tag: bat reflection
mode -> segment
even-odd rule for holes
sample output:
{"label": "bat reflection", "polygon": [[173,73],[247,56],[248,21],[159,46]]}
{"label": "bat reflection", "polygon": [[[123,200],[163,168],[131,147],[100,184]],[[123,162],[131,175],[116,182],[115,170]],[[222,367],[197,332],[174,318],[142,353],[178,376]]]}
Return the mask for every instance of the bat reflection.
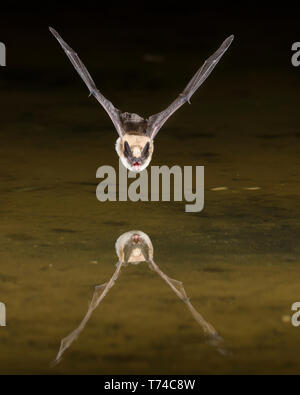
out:
{"label": "bat reflection", "polygon": [[144,262],[148,263],[150,269],[157,273],[161,277],[177,296],[186,306],[198,324],[201,326],[205,336],[209,343],[217,347],[218,351],[223,354],[228,353],[222,346],[223,340],[212,325],[205,320],[199,312],[195,309],[187,295],[183,286],[182,282],[171,278],[165,274],[153,260],[153,245],[148,235],[141,231],[134,230],[125,233],[120,236],[115,243],[115,247],[118,258],[115,271],[109,281],[103,284],[96,286],[92,299],[85,316],[77,328],[61,340],[60,348],[56,357],[52,365],[57,364],[61,359],[64,353],[77,338],[88,322],[93,312],[108,293],[111,288],[113,287],[121,272],[121,268],[130,264],[138,264]]}
{"label": "bat reflection", "polygon": [[126,112],[122,112],[100,93],[87,69],[77,54],[62,38],[53,28],[49,27],[50,31],[58,41],[76,70],[87,86],[91,95],[93,95],[103,107],[111,119],[118,133],[119,137],[116,142],[116,150],[124,166],[128,169],[134,172],[139,172],[145,169],[151,161],[154,148],[154,139],[158,132],[169,117],[181,107],[186,102],[190,103],[191,97],[207,78],[231,44],[234,38],[234,35],[229,36],[221,45],[216,52],[211,55],[198,70],[185,88],[171,104],[164,110],[145,119],[137,114]]}

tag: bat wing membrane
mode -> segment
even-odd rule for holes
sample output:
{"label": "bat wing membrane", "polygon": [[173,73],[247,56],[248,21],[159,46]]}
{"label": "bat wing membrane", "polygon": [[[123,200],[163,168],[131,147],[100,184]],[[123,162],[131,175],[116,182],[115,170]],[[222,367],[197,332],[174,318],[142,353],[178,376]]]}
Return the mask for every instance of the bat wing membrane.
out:
{"label": "bat wing membrane", "polygon": [[123,135],[123,131],[121,119],[120,120],[121,111],[114,107],[112,103],[103,96],[97,88],[92,78],[87,69],[77,54],[61,37],[56,30],[50,27],[48,28],[54,36],[58,41],[66,54],[70,60],[76,70],[88,88],[90,92],[98,101],[103,107],[106,111],[111,119],[120,137]]}
{"label": "bat wing membrane", "polygon": [[208,58],[196,73],[185,88],[183,92],[163,111],[154,115],[150,116],[148,119],[148,124],[147,133],[150,138],[153,139],[163,125],[172,114],[181,107],[184,103],[189,102],[191,97],[195,92],[203,83],[212,71],[223,55],[229,47],[235,37],[232,35],[225,40],[215,53]]}

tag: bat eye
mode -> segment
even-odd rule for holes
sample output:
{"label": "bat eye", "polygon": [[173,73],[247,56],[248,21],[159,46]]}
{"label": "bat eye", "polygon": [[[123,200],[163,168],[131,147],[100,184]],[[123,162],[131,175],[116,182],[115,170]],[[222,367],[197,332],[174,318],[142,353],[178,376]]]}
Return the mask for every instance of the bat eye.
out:
{"label": "bat eye", "polygon": [[141,156],[144,157],[148,155],[149,151],[150,144],[151,143],[147,142],[142,152]]}
{"label": "bat eye", "polygon": [[127,159],[129,157],[132,156],[132,152],[129,145],[127,141],[125,141],[124,146],[124,154]]}

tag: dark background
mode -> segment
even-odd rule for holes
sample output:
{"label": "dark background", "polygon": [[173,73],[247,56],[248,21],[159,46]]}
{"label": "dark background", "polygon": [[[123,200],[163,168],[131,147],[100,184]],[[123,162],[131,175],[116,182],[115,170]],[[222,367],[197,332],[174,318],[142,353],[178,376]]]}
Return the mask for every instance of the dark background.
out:
{"label": "dark background", "polygon": [[[170,81],[162,65],[163,73],[159,73],[155,64],[151,70],[127,68],[128,60],[135,52],[164,54],[165,55],[176,54],[175,62],[181,60],[190,53],[202,53],[209,54],[230,34],[235,34],[235,42],[231,49],[231,55],[222,60],[231,71],[241,72],[245,70],[285,67],[289,62],[291,54],[291,44],[299,39],[299,14],[297,5],[292,2],[246,2],[238,3],[219,1],[212,4],[203,1],[193,2],[156,1],[142,2],[131,1],[117,2],[68,2],[70,3],[53,2],[29,3],[12,2],[1,7],[1,40],[7,45],[7,61],[9,66],[5,71],[5,82],[1,77],[1,84],[7,87],[10,80],[31,88],[39,84],[50,88],[59,83],[76,85],[80,82],[74,78],[70,78],[71,69],[64,66],[62,55],[59,59],[57,44],[50,35],[47,26],[53,26],[82,56],[91,51],[93,55],[83,60],[93,69],[95,62],[99,73],[108,68],[106,64],[110,62],[110,54],[115,55],[114,71],[119,74],[123,71],[123,78],[117,78],[117,83],[108,78],[101,78],[101,86],[105,89],[135,89],[142,88],[153,89],[170,88]],[[190,75],[177,75],[178,87],[182,86]],[[60,75],[45,71],[47,66],[60,67]],[[187,65],[187,70],[193,72],[198,65]],[[173,68],[176,64],[168,64],[169,70]],[[17,66],[24,61],[22,70]],[[28,65],[29,57],[35,61]],[[203,61],[199,55],[199,62]]]}

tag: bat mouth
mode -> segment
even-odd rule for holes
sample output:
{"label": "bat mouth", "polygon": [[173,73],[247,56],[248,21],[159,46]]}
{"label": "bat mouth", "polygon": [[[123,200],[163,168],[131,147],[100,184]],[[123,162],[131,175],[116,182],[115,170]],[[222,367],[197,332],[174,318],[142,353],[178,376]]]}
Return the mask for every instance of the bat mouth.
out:
{"label": "bat mouth", "polygon": [[133,242],[137,244],[137,242],[138,244],[140,240],[140,236],[138,234],[134,234],[132,237]]}
{"label": "bat mouth", "polygon": [[140,162],[135,161],[132,165],[135,170],[139,169],[139,168],[141,164]]}

